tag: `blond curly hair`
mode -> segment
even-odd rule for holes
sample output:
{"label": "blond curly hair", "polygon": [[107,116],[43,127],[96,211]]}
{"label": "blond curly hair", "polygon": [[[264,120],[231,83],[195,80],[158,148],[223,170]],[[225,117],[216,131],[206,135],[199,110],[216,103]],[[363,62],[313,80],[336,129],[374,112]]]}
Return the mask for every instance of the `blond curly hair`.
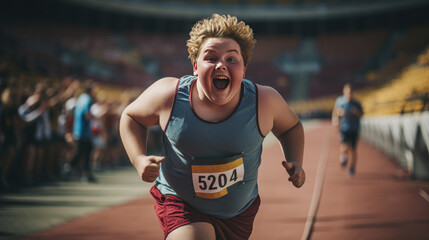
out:
{"label": "blond curly hair", "polygon": [[211,18],[204,19],[197,22],[192,28],[191,32],[189,33],[190,37],[186,44],[188,48],[189,58],[192,62],[196,62],[203,44],[207,38],[229,38],[235,40],[239,44],[245,67],[248,64],[252,56],[254,47],[256,42],[254,38],[252,29],[242,21],[238,21],[236,17],[214,14],[213,14]]}

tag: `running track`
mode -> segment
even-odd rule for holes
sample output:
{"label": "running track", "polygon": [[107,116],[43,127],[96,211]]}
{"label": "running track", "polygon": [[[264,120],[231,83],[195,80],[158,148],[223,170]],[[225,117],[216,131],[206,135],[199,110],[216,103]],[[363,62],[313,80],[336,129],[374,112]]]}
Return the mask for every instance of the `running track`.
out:
{"label": "running track", "polygon": [[[401,177],[394,162],[361,140],[358,146],[358,165],[355,177],[349,178],[346,171],[340,168],[338,160],[339,137],[335,129],[327,122],[320,122],[306,127],[306,141],[304,159],[304,166],[307,176],[306,184],[298,190],[287,181],[285,171],[281,165],[282,155],[278,142],[268,140],[264,147],[259,182],[262,203],[254,225],[254,230],[251,240],[304,239],[314,239],[319,240],[330,239],[429,239],[429,182],[413,181]],[[24,239],[64,239],[94,240],[101,239],[142,239],[147,240],[162,239],[162,234],[153,210],[153,199],[149,196],[144,196],[123,204],[115,206],[68,222],[39,233],[32,234]]]}

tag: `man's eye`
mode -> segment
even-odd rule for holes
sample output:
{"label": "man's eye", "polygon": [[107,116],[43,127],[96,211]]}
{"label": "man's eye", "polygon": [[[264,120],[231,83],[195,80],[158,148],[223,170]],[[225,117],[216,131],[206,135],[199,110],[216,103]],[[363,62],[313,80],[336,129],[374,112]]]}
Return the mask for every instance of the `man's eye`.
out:
{"label": "man's eye", "polygon": [[236,59],[234,58],[228,58],[228,62],[236,62]]}
{"label": "man's eye", "polygon": [[216,60],[214,57],[207,57],[206,60],[210,62],[212,62]]}

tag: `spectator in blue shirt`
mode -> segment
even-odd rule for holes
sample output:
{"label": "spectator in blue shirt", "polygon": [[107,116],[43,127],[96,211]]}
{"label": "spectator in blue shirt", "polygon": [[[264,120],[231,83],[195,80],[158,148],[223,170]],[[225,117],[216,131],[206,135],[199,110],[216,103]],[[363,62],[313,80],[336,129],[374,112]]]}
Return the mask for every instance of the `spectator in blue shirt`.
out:
{"label": "spectator in blue shirt", "polygon": [[83,165],[82,163],[83,172],[82,179],[91,182],[95,182],[96,180],[91,170],[91,165],[90,158],[93,146],[92,145],[90,122],[93,117],[90,111],[91,106],[94,100],[93,91],[93,84],[90,80],[84,84],[84,92],[77,99],[74,112],[73,137],[77,144],[77,151],[72,159],[70,164],[72,168],[77,167],[80,162],[83,158]]}

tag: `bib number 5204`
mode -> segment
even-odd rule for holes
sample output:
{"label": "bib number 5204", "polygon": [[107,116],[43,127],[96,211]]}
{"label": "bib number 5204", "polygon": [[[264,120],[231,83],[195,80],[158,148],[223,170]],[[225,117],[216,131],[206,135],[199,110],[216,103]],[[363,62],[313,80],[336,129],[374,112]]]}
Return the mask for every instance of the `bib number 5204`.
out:
{"label": "bib number 5204", "polygon": [[228,194],[228,188],[233,185],[239,182],[243,181],[244,175],[244,166],[241,157],[235,161],[230,163],[218,165],[214,165],[192,166],[193,170],[192,175],[194,188],[196,196],[204,198],[212,199],[221,197]]}
{"label": "bib number 5204", "polygon": [[204,190],[217,190],[220,188],[224,188],[228,183],[233,183],[237,182],[238,177],[237,174],[237,169],[234,169],[229,177],[226,173],[222,173],[218,175],[211,174],[207,176],[205,175],[200,175],[198,178],[199,185],[199,189]]}

